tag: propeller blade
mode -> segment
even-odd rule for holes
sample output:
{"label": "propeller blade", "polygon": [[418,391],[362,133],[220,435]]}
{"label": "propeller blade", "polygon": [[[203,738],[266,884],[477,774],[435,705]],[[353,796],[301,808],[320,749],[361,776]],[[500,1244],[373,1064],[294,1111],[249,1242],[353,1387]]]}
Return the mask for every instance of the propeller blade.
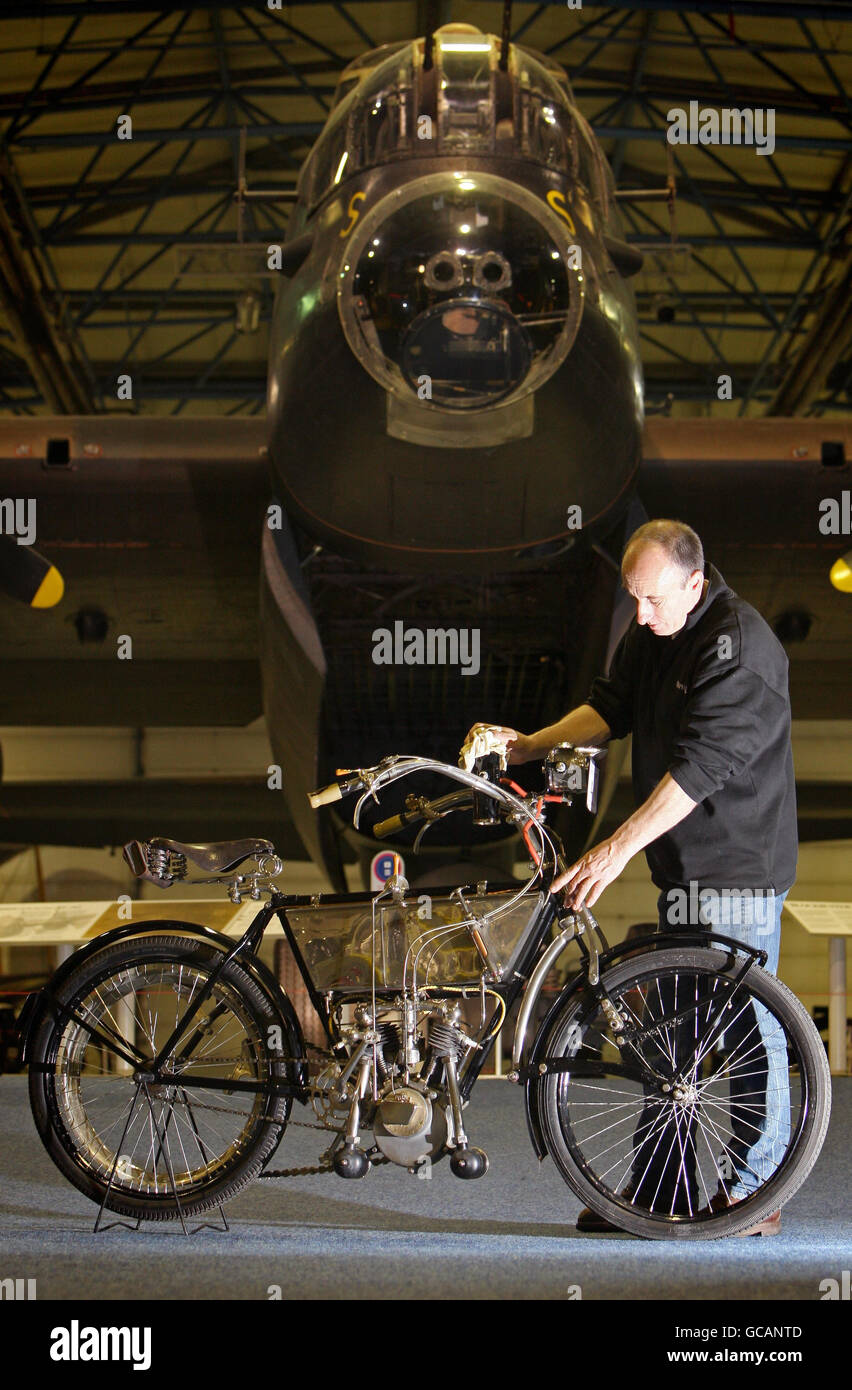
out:
{"label": "propeller blade", "polygon": [[35,608],[50,608],[60,601],[64,592],[64,581],[58,570],[31,547],[18,545],[14,539],[6,535],[0,535],[0,589],[10,596]]}
{"label": "propeller blade", "polygon": [[847,593],[852,593],[852,549],[835,561],[830,572],[830,581],[837,590]]}

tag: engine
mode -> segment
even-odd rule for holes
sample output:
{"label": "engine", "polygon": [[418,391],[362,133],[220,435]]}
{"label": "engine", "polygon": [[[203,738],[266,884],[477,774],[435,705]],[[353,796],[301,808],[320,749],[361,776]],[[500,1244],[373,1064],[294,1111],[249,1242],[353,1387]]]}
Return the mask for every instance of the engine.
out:
{"label": "engine", "polygon": [[446,1106],[437,1091],[428,1089],[422,1081],[413,1078],[408,1084],[398,1085],[391,1079],[384,1084],[372,1128],[376,1142],[382,1153],[391,1161],[414,1170],[426,1159],[433,1159],[446,1145],[448,1134]]}
{"label": "engine", "polygon": [[340,1025],[339,1057],[314,1080],[314,1110],[323,1123],[345,1134],[344,1147],[335,1154],[334,1167],[341,1177],[361,1177],[369,1168],[369,1156],[355,1144],[360,1126],[372,1128],[377,1153],[414,1173],[452,1149],[452,1167],[459,1176],[478,1176],[488,1168],[485,1156],[469,1148],[462,1121],[458,1077],[459,1065],[467,1053],[478,1046],[462,1024],[460,1007],[453,999],[443,999],[418,1008],[412,1000],[399,1000],[394,1007],[378,1009],[375,1025],[368,1005],[355,1005],[353,1022]]}

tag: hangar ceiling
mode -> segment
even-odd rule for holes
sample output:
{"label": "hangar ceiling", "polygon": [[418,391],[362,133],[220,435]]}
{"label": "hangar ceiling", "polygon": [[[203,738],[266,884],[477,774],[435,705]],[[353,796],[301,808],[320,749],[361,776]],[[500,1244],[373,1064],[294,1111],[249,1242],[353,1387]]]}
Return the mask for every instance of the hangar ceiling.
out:
{"label": "hangar ceiling", "polygon": [[[6,413],[258,414],[264,407],[268,326],[274,290],[260,248],[282,239],[298,172],[325,119],[341,69],[366,49],[414,36],[452,17],[499,34],[504,7],[471,1],[296,3],[131,0],[6,0],[0,12],[0,64],[5,74],[0,106],[0,411]],[[545,3],[513,5],[513,39],[556,57],[569,72],[580,109],[595,129],[622,189],[663,188],[671,159],[677,184],[675,249],[665,201],[623,202],[629,238],[646,252],[646,266],[636,280],[649,410],[681,415],[846,414],[852,400],[852,4],[644,0],[628,5]],[[775,110],[775,153],[735,146],[666,145],[667,111],[690,103]],[[248,188],[278,196],[235,203],[242,140]],[[117,376],[132,373],[134,400],[117,400]],[[732,376],[733,401],[717,400],[717,379]],[[132,139],[119,139],[119,117],[131,116]]]}

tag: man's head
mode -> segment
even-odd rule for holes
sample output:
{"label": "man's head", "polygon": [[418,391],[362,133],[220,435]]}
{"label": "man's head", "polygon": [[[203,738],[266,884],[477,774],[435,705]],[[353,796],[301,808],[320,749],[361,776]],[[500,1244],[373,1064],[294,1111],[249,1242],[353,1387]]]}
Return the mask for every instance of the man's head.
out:
{"label": "man's head", "polygon": [[622,583],[636,602],[638,625],[647,625],[656,636],[672,636],[683,628],[688,615],[701,599],[704,581],[702,544],[696,533],[683,523],[671,520],[656,520],[643,525],[630,537],[622,561]]}

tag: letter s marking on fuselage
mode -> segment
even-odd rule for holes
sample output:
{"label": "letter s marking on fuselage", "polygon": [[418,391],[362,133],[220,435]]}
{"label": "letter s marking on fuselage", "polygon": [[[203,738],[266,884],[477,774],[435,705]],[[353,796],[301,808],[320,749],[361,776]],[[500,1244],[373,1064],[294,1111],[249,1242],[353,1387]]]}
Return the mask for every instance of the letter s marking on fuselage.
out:
{"label": "letter s marking on fuselage", "polygon": [[565,196],[561,190],[555,189],[551,189],[546,196],[546,201],[553,211],[565,221],[570,231],[572,236],[576,237],[576,228],[572,218],[566,207],[564,206]]}
{"label": "letter s marking on fuselage", "polygon": [[339,234],[341,238],[347,237],[353,229],[360,215],[360,209],[356,208],[355,204],[360,200],[365,200],[366,194],[362,191],[353,194],[350,199],[347,211],[350,221],[341,229]]}

